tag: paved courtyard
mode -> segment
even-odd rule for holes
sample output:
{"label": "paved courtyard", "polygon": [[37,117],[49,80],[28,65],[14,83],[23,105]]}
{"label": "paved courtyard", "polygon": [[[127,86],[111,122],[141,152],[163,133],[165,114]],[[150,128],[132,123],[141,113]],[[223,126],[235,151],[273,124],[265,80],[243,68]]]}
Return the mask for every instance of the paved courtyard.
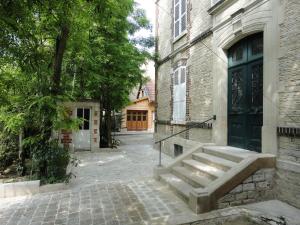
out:
{"label": "paved courtyard", "polygon": [[[76,154],[76,156],[80,161],[78,167],[73,169],[73,172],[76,176],[72,183],[72,188],[80,188],[87,185],[100,182],[123,181],[130,181],[136,179],[138,180],[147,178],[152,176],[153,169],[158,163],[158,151],[156,151],[152,148],[153,134],[149,134],[135,134],[116,136],[121,142],[120,146],[117,151],[111,152],[101,152],[97,153],[81,152]],[[162,160],[163,163],[169,163],[172,159],[163,153]]]}
{"label": "paved courtyard", "polygon": [[[91,153],[85,152],[77,153],[76,155],[80,162],[78,167],[72,170],[76,176],[72,181],[67,190],[57,192],[40,194],[32,196],[21,197],[5,199],[0,199],[0,224],[3,225],[52,225],[56,224],[67,225],[94,225],[98,224],[111,225],[121,225],[164,224],[173,215],[184,214],[186,215],[192,213],[183,202],[174,195],[167,187],[152,179],[152,175],[153,167],[157,164],[158,152],[152,149],[152,134],[143,134],[141,135],[126,135],[117,137],[121,140],[121,145],[117,152],[105,152]],[[163,162],[171,162],[170,158],[163,156]]]}

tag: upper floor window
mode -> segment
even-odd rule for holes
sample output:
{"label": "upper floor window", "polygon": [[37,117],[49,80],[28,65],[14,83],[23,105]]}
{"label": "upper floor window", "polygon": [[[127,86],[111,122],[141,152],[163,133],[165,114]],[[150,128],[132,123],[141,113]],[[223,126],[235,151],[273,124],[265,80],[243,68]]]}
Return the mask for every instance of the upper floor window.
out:
{"label": "upper floor window", "polygon": [[186,31],[187,23],[187,0],[174,0],[174,38],[176,38]]}
{"label": "upper floor window", "polygon": [[186,67],[180,67],[175,70],[174,75],[173,94],[173,121],[176,122],[184,122],[186,119]]}

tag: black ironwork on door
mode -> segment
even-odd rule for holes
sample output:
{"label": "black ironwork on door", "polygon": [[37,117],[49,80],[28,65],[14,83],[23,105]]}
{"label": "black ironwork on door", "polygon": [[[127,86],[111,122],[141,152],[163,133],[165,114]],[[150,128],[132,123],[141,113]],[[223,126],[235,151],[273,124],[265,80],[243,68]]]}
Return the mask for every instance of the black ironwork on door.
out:
{"label": "black ironwork on door", "polygon": [[248,37],[240,41],[229,49],[228,93],[228,145],[238,147],[254,151],[261,152],[261,130],[263,123],[263,34],[259,33]]}

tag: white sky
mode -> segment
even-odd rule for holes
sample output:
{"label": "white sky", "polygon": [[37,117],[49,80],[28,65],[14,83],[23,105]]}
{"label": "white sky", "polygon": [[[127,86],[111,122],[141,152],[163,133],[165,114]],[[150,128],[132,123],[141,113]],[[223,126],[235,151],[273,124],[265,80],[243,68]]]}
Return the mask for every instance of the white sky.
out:
{"label": "white sky", "polygon": [[135,0],[139,5],[140,3],[141,8],[143,8],[146,12],[148,20],[149,18],[151,25],[152,23],[153,29],[153,35],[154,33],[155,17],[155,0]]}
{"label": "white sky", "polygon": [[[144,30],[138,33],[138,35],[147,36],[149,36],[151,33],[154,37],[155,27],[155,0],[135,0],[139,5],[140,3],[140,7],[144,9],[146,12],[147,17],[150,22],[152,26],[152,31],[146,31]],[[150,78],[154,80],[155,78],[155,73],[154,64],[153,62],[149,62],[146,68],[146,74],[144,75],[150,76]]]}

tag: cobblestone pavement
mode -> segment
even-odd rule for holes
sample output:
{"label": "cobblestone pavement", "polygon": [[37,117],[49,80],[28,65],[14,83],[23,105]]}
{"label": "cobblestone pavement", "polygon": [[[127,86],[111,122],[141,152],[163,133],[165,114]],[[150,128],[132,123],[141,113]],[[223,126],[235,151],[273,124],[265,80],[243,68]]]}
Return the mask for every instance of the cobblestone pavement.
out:
{"label": "cobblestone pavement", "polygon": [[[158,163],[158,152],[152,148],[153,134],[140,134],[138,135],[127,135],[117,136],[115,137],[121,141],[118,152],[103,152],[93,153],[85,152],[77,153],[76,156],[80,161],[78,167],[73,169],[73,173],[77,176],[72,182],[72,188],[77,188],[99,182],[124,181],[129,181],[135,179],[139,179],[152,176],[153,169]],[[163,154],[162,159],[162,163],[168,164],[171,160],[171,158]]]}
{"label": "cobblestone pavement", "polygon": [[[153,168],[157,163],[157,152],[151,148],[151,136],[146,135],[121,136],[122,145],[119,152],[109,153],[81,153],[77,155],[81,160],[81,165],[74,171],[77,175],[77,179],[73,180],[68,190],[57,192],[40,194],[32,196],[4,199],[0,199],[0,224],[3,225],[71,225],[95,225],[99,224],[108,225],[122,225],[165,224],[169,217],[173,215],[184,214],[192,214],[185,203],[179,199],[165,186],[151,178]],[[166,161],[171,159],[164,158]]]}

